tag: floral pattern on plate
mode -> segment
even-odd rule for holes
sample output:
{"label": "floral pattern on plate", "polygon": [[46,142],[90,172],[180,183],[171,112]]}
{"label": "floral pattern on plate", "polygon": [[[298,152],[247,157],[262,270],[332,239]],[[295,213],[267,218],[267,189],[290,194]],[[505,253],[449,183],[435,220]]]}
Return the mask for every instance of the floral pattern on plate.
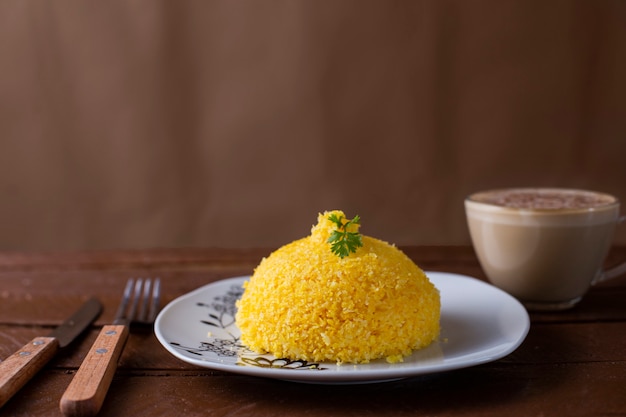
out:
{"label": "floral pattern on plate", "polygon": [[[236,364],[242,366],[254,366],[264,368],[277,368],[295,370],[321,370],[326,369],[318,363],[309,362],[304,360],[292,360],[284,358],[276,358],[269,355],[260,355],[250,350],[240,343],[240,333],[235,323],[235,315],[237,310],[236,303],[243,294],[243,286],[234,284],[227,288],[225,292],[214,296],[210,302],[196,302],[196,306],[206,310],[206,317],[199,321],[209,327],[207,341],[201,341],[199,345],[193,346],[185,346],[175,341],[170,341],[170,345],[189,354],[201,356],[210,355],[220,357],[237,358]],[[218,333],[220,337],[213,337],[214,332]]]}

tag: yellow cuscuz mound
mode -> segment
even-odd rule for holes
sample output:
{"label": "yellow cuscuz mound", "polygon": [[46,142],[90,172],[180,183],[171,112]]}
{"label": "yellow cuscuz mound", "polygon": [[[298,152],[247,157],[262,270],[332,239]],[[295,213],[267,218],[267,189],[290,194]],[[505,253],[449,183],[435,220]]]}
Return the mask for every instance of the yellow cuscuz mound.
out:
{"label": "yellow cuscuz mound", "polygon": [[[238,304],[236,322],[241,332],[241,342],[255,352],[272,354],[276,357],[312,361],[331,361],[339,363],[367,363],[381,357],[392,363],[400,361],[414,350],[426,347],[439,336],[440,300],[438,291],[420,268],[395,246],[374,238],[362,236],[362,247],[342,259],[331,251],[328,239],[336,225],[328,219],[330,214],[345,215],[339,210],[318,215],[318,224],[312,228],[311,235],[283,246],[262,260],[245,286],[244,294]],[[351,225],[352,231],[358,231],[358,225]]]}

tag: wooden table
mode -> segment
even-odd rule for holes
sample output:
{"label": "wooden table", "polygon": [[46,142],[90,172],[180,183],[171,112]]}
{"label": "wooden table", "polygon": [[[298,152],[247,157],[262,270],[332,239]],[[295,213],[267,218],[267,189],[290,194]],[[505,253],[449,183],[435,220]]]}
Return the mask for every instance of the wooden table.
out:
{"label": "wooden table", "polygon": [[[133,329],[100,416],[325,416],[403,416],[407,415],[528,416],[626,416],[626,276],[594,287],[580,305],[567,312],[531,315],[532,325],[527,338],[518,350],[504,359],[470,368],[387,383],[331,386],[294,383],[223,373],[189,365],[173,357],[158,343],[151,329]],[[14,416],[61,415],[58,406],[59,400],[102,325],[112,321],[125,281],[130,277],[161,276],[164,292],[163,304],[200,286],[223,278],[251,273],[254,267],[271,250],[190,250],[121,251],[85,253],[31,254],[14,253],[0,254],[0,358],[6,358],[36,335],[46,334],[91,295],[97,296],[105,306],[104,312],[88,332],[56,357],[0,410],[0,415]],[[470,247],[412,247],[402,249],[424,269],[453,272],[485,278]],[[626,259],[626,247],[614,247],[609,260]]]}

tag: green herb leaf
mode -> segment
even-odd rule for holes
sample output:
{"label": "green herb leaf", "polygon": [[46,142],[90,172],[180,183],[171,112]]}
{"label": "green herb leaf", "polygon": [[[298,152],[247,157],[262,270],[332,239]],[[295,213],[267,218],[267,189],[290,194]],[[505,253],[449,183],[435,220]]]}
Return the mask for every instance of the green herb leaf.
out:
{"label": "green herb leaf", "polygon": [[348,232],[348,226],[355,224],[360,224],[360,218],[357,214],[353,219],[343,223],[343,216],[337,216],[336,214],[332,214],[327,218],[336,225],[337,229],[333,231],[327,241],[327,242],[331,244],[331,251],[342,259],[351,253],[356,252],[357,248],[363,246],[361,236],[358,232]]}

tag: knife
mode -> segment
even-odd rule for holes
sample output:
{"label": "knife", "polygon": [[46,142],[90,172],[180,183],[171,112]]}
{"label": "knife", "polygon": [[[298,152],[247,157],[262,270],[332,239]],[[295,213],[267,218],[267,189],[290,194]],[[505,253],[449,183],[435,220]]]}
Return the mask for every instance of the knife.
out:
{"label": "knife", "polygon": [[48,336],[36,337],[16,352],[0,363],[0,408],[46,364],[52,359],[59,349],[65,347],[71,342],[97,318],[102,310],[102,304],[95,298],[91,298],[82,305],[80,309],[59,326],[52,331]]}

